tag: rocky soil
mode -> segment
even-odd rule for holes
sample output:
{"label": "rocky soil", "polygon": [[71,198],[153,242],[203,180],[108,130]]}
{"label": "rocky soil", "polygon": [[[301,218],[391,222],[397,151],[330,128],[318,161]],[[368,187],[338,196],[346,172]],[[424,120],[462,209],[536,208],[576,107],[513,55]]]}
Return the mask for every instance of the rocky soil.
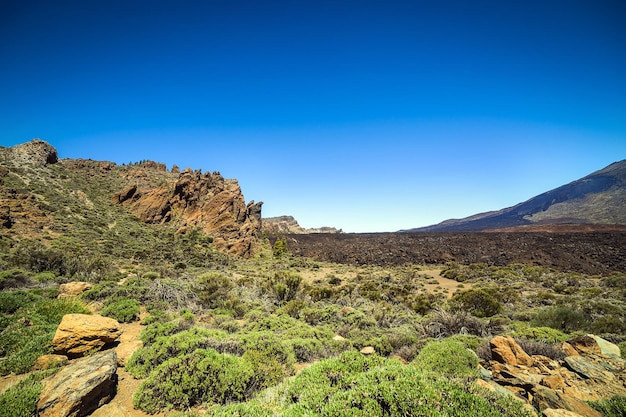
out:
{"label": "rocky soil", "polygon": [[[295,255],[315,258],[319,260],[356,265],[373,264],[383,266],[411,264],[442,264],[452,261],[464,264],[483,262],[488,264],[501,266],[513,263],[523,263],[590,274],[607,274],[613,271],[626,272],[626,232],[581,232],[567,233],[521,232],[508,233],[502,232],[480,233],[391,233],[369,234],[326,234],[286,235],[288,250]],[[270,238],[272,244],[277,238],[282,236],[277,235]]]}

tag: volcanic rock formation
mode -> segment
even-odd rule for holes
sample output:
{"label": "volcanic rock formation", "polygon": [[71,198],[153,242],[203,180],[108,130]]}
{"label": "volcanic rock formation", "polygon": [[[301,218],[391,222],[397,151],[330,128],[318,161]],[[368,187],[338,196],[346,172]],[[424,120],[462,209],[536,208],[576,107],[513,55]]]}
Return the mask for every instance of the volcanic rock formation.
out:
{"label": "volcanic rock formation", "polygon": [[246,205],[243,195],[237,181],[224,179],[219,173],[203,173],[185,168],[173,185],[167,184],[155,187],[141,187],[134,185],[115,194],[114,202],[125,205],[144,222],[154,224],[171,223],[177,227],[177,233],[185,233],[197,227],[214,238],[214,244],[219,250],[247,257],[254,252],[261,226],[261,210],[262,202],[257,203],[251,202]]}

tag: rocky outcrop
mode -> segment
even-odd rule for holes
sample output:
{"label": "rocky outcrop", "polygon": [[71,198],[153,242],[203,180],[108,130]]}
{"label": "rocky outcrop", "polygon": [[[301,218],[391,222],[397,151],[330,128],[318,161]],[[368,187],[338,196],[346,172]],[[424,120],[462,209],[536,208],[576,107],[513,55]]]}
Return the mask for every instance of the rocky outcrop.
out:
{"label": "rocky outcrop", "polygon": [[85,282],[77,281],[73,281],[75,282],[70,282],[59,285],[59,293],[57,298],[70,298],[79,295],[88,289],[92,288],[92,284]]}
{"label": "rocky outcrop", "polygon": [[555,360],[541,355],[528,355],[512,338],[499,336],[490,341],[492,360],[481,364],[489,370],[483,370],[483,383],[501,392],[503,388],[518,399],[522,399],[547,416],[578,416],[601,417],[600,413],[591,408],[586,402],[610,398],[616,395],[626,396],[626,373],[624,360],[614,354],[620,350],[617,346],[595,335],[586,335],[563,344],[564,359]]}
{"label": "rocky outcrop", "polygon": [[92,355],[75,361],[65,367],[57,373],[43,381],[43,388],[37,404],[37,415],[41,417],[76,417],[85,416],[109,401],[115,396],[117,381],[117,360],[115,352],[111,350]]}
{"label": "rocky outcrop", "polygon": [[4,149],[3,154],[5,160],[11,160],[17,164],[28,164],[38,166],[44,166],[50,164],[54,164],[58,162],[58,157],[56,149],[48,143],[37,138],[29,142]]}
{"label": "rocky outcrop", "polygon": [[144,222],[154,224],[170,224],[177,228],[177,233],[186,233],[198,228],[214,239],[214,245],[220,250],[242,256],[250,256],[255,250],[258,243],[261,229],[261,203],[246,203],[237,181],[224,179],[219,173],[203,173],[186,169],[180,173],[177,180],[172,184],[166,184],[156,187],[134,185],[115,194],[113,201],[126,206]]}
{"label": "rocky outcrop", "polygon": [[106,345],[115,342],[120,336],[122,332],[119,323],[113,319],[97,315],[75,314],[67,314],[63,318],[56,331],[52,342],[52,346],[54,353],[66,355],[71,358],[83,356],[86,352],[90,352],[101,349]]}
{"label": "rocky outcrop", "polygon": [[323,233],[341,233],[342,231],[333,227],[310,228],[306,229],[299,225],[295,218],[291,216],[278,216],[280,217],[263,218],[262,225],[263,231],[272,234],[300,234]]}

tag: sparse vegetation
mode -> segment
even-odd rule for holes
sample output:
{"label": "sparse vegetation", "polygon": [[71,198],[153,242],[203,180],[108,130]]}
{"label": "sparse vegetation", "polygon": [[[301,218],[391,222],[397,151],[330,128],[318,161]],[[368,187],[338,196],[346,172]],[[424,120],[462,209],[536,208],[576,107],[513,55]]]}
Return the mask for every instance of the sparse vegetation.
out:
{"label": "sparse vegetation", "polygon": [[[260,251],[250,259],[235,258],[215,250],[212,238],[196,228],[180,233],[159,224],[147,225],[117,205],[110,204],[111,195],[124,187],[120,176],[109,176],[89,167],[97,182],[87,180],[84,173],[53,165],[26,181],[28,168],[14,167],[4,178],[4,189],[36,190],[37,202],[51,218],[51,224],[30,234],[6,233],[0,239],[0,375],[27,373],[38,356],[49,352],[52,336],[63,314],[93,310],[124,323],[137,321],[141,310],[144,328],[140,337],[144,344],[129,360],[125,369],[142,383],[134,398],[136,407],[147,412],[177,411],[179,416],[221,415],[272,416],[362,415],[383,416],[413,415],[436,416],[526,416],[519,402],[475,387],[478,360],[489,359],[488,339],[499,334],[511,335],[529,353],[560,359],[563,353],[555,345],[583,332],[596,333],[615,343],[626,353],[626,276],[621,272],[589,274],[525,264],[449,263],[445,265],[341,264],[293,256],[284,238],[263,241]],[[0,396],[0,416],[32,415],[43,374],[35,374]],[[73,299],[56,299],[59,284],[77,280],[89,281],[93,288]],[[623,396],[591,404],[609,417],[623,412]],[[365,347],[375,352],[368,356],[358,352]],[[130,167],[110,167],[128,174]]]}

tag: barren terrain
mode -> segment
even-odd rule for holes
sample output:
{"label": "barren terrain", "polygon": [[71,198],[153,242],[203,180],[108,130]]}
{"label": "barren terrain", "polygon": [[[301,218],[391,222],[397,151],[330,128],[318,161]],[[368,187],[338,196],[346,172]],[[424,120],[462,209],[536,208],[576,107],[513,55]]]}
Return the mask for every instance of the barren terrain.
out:
{"label": "barren terrain", "polygon": [[[451,261],[465,264],[481,262],[501,266],[513,263],[522,263],[591,274],[607,274],[613,271],[626,271],[626,232],[620,231],[611,232],[501,232],[479,233],[407,233],[286,235],[288,250],[295,255],[310,257],[320,260],[354,265],[373,264],[383,266],[387,265],[420,264],[424,265],[444,264]],[[277,237],[275,236],[271,238],[272,244]]]}

